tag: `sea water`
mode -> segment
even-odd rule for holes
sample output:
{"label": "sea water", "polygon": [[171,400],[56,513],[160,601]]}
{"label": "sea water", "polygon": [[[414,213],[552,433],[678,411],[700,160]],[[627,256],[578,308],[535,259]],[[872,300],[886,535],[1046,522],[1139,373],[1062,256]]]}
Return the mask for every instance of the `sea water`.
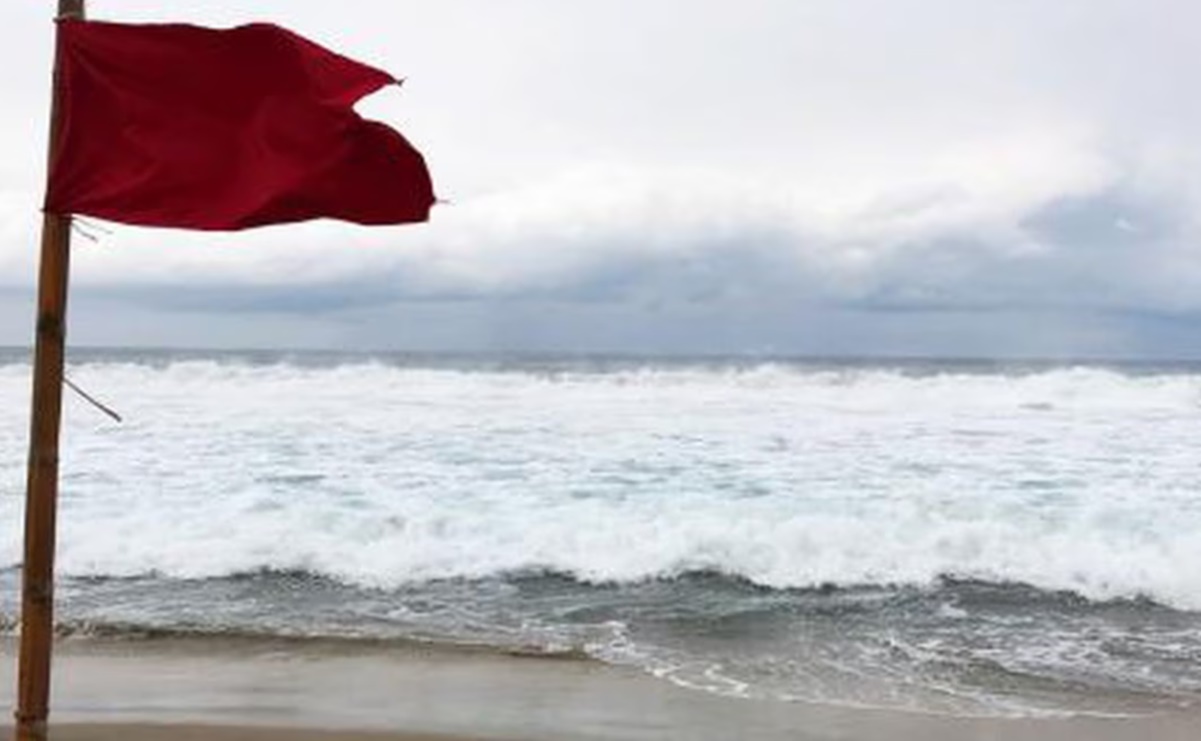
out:
{"label": "sea water", "polygon": [[[474,646],[533,655],[586,657],[633,667],[699,691],[776,701],[806,700],[969,714],[1124,712],[1189,705],[1201,697],[1201,367],[928,361],[685,360],[107,351],[74,351],[67,368],[71,379],[125,416],[118,425],[70,393],[65,407],[58,542],[59,614],[62,632],[112,637],[278,635],[305,640],[391,641]],[[11,631],[17,613],[30,371],[26,351],[0,352],[0,609]]]}

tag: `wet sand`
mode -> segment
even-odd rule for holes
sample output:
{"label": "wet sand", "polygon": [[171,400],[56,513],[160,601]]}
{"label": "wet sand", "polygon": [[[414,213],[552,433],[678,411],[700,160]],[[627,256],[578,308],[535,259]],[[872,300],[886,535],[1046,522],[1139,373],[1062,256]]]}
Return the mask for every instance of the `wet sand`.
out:
{"label": "wet sand", "polygon": [[67,724],[54,726],[51,737],[55,741],[320,741],[440,741],[475,741],[458,737],[418,734],[286,728],[261,728],[249,726],[224,726],[161,724],[145,724],[137,725],[112,723],[108,724]]}
{"label": "wet sand", "polygon": [[[1035,739],[1055,741],[1178,740],[1201,738],[1201,714],[1191,711],[1122,718],[968,718],[808,704],[726,698],[684,689],[634,671],[576,658],[524,658],[484,652],[369,645],[328,645],[286,641],[160,640],[71,640],[61,642],[56,656],[51,724],[54,741],[176,740],[185,741],[274,741],[283,740],[410,741],[510,739],[581,741],[676,739],[691,741],[733,741],[920,739],[934,741]],[[13,706],[13,646],[7,642],[0,680],[0,702]]]}

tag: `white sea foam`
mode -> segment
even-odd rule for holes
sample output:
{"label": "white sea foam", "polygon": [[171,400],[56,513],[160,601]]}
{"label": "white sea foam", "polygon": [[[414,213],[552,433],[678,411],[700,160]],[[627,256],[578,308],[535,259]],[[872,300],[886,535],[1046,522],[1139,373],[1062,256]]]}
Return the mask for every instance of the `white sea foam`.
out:
{"label": "white sea foam", "polygon": [[[880,369],[817,370],[774,363],[747,368],[651,367],[607,372],[408,368],[372,362],[321,367],[192,361],[159,364],[89,362],[73,369],[73,379],[120,409],[128,421],[117,427],[74,398],[66,404],[58,565],[66,575],[207,577],[267,569],[303,569],[362,585],[394,585],[433,578],[478,577],[516,570],[549,569],[596,581],[629,581],[708,568],[774,587],[930,582],[941,575],[1020,581],[1097,598],[1146,595],[1175,606],[1201,609],[1201,539],[1201,454],[1195,444],[1201,376],[1186,373],[1138,375],[1076,367],[1020,374],[963,372],[911,373]],[[18,563],[27,422],[28,366],[0,364],[0,563]]]}

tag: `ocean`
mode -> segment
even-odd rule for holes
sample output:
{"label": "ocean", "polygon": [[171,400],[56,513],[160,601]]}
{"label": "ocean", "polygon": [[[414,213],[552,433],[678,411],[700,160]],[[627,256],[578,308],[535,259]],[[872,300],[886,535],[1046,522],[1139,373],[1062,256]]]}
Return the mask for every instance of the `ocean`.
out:
{"label": "ocean", "polygon": [[[67,376],[124,415],[119,425],[68,392],[64,420],[58,555],[58,616],[63,636],[115,641],[252,636],[359,646],[394,643],[619,664],[694,690],[770,702],[808,701],[967,715],[1124,714],[1194,706],[1201,694],[1201,451],[1196,443],[1201,407],[1201,366],[869,360],[565,358],[74,350]],[[0,616],[11,633],[17,616],[30,371],[26,350],[0,350]]]}

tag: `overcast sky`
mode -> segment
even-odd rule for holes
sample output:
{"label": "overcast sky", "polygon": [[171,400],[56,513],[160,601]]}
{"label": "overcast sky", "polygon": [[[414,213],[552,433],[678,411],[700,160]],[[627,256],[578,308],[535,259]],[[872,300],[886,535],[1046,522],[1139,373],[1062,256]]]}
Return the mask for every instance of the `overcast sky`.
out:
{"label": "overcast sky", "polygon": [[[91,0],[88,14],[109,21],[183,21],[218,27],[268,19],[408,80],[363,102],[360,112],[398,127],[427,157],[442,204],[428,225],[376,228],[322,222],[223,235],[115,226],[96,243],[76,238],[69,341],[77,345],[912,355],[1201,357],[1201,3],[1191,0],[370,0],[337,3],[302,0]],[[0,147],[0,345],[28,343],[44,166],[53,1],[20,0],[0,8]]]}

